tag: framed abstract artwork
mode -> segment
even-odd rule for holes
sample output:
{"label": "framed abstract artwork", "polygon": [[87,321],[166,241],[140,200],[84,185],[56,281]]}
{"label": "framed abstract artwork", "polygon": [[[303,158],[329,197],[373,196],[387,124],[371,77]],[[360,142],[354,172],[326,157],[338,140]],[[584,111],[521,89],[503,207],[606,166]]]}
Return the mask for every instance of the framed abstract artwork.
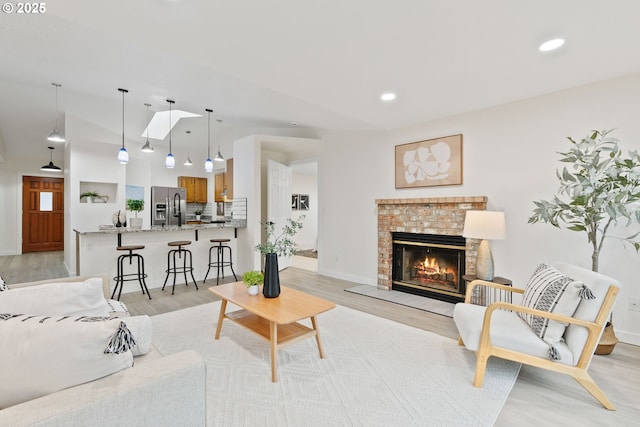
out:
{"label": "framed abstract artwork", "polygon": [[301,194],[299,196],[299,210],[309,210],[309,195]]}
{"label": "framed abstract artwork", "polygon": [[409,188],[454,185],[462,185],[462,134],[449,136],[399,145],[395,146],[395,188]]}

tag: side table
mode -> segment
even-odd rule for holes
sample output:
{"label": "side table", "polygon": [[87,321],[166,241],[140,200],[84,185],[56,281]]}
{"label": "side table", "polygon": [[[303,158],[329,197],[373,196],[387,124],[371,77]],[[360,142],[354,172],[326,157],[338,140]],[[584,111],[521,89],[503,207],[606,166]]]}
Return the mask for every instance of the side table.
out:
{"label": "side table", "polygon": [[[484,286],[476,286],[471,299],[472,304],[487,306],[494,302],[498,301],[512,303],[512,293],[505,291]],[[512,281],[509,279],[501,277],[495,277],[489,282],[508,286],[512,286]],[[477,276],[472,274],[467,274],[462,276],[466,284],[467,284],[477,279]]]}

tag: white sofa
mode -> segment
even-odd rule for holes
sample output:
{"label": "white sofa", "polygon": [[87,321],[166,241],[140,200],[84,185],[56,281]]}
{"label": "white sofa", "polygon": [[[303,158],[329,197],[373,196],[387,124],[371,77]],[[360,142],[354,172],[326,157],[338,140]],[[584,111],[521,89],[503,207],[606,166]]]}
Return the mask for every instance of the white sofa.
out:
{"label": "white sofa", "polygon": [[[185,351],[164,357],[153,348],[148,354],[134,358],[133,367],[88,383],[72,387],[0,410],[0,426],[94,426],[107,425],[130,426],[206,426],[206,382],[205,363],[195,351]],[[85,281],[84,277],[76,277],[10,285],[11,289],[55,282]],[[103,277],[104,297],[109,298],[109,277]]]}

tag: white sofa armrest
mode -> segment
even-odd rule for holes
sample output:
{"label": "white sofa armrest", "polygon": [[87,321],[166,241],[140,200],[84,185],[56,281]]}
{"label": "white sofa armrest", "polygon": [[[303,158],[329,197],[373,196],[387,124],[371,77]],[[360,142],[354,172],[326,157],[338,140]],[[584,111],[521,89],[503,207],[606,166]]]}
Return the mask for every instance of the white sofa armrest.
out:
{"label": "white sofa armrest", "polygon": [[157,426],[206,426],[206,367],[202,358],[192,349],[147,362],[93,382],[73,387],[4,409],[0,411],[0,425],[21,426],[48,426],[83,427],[91,425],[136,426],[150,425]]}

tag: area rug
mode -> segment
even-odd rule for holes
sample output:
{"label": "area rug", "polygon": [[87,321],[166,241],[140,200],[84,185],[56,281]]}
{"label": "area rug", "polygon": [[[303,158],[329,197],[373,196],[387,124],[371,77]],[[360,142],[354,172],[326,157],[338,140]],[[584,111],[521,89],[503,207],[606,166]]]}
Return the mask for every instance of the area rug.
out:
{"label": "area rug", "polygon": [[[154,346],[164,355],[193,348],[205,359],[207,367],[207,423],[212,426],[487,426],[493,425],[518,375],[519,364],[492,358],[489,362],[482,389],[472,387],[475,356],[451,339],[341,306],[317,316],[326,358],[320,359],[314,338],[301,341],[279,351],[279,383],[271,383],[268,341],[225,319],[219,341],[214,339],[220,301],[151,317],[154,330]],[[228,311],[236,308],[229,303]]]}
{"label": "area rug", "polygon": [[453,311],[455,304],[421,296],[392,290],[388,291],[379,289],[374,286],[368,285],[360,285],[345,289],[345,291],[354,293],[398,304],[403,305],[422,310],[431,312],[449,317],[453,317]]}

